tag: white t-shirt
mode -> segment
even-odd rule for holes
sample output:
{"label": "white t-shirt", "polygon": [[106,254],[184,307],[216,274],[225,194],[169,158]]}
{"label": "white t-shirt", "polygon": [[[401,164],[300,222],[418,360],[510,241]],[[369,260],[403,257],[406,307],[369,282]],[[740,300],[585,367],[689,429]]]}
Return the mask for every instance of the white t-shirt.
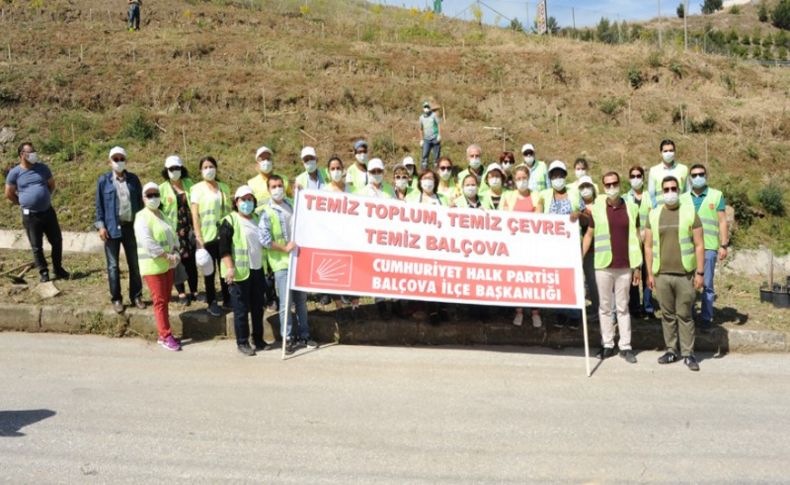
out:
{"label": "white t-shirt", "polygon": [[258,227],[253,220],[240,217],[239,218],[244,235],[247,241],[248,253],[250,264],[250,268],[254,270],[261,269],[262,265],[262,253]]}

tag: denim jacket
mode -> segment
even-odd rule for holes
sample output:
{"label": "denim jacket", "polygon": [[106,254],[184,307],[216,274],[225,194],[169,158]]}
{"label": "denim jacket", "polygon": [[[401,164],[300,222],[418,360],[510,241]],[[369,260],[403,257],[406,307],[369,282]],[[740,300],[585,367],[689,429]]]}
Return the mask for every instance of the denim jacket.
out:
{"label": "denim jacket", "polygon": [[[122,237],[117,194],[113,181],[113,172],[109,171],[98,178],[95,199],[95,227],[98,229],[104,228],[108,231],[110,238],[116,239]],[[141,184],[137,176],[127,171],[125,175],[130,194],[133,215],[143,209],[142,190]]]}

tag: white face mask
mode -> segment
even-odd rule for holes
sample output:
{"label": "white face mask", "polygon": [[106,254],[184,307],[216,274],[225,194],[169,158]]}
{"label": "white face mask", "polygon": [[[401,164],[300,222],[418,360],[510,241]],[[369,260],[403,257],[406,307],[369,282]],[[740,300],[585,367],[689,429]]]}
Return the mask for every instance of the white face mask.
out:
{"label": "white face mask", "polygon": [[365,165],[368,159],[368,158],[366,153],[359,153],[355,155],[356,160],[360,163]]}
{"label": "white face mask", "polygon": [[398,190],[403,191],[404,191],[408,188],[409,182],[408,180],[404,179],[396,179],[395,182],[395,186]]}
{"label": "white face mask", "polygon": [[576,169],[575,172],[576,179],[578,179],[586,175],[587,174],[586,170],[582,169]]}
{"label": "white face mask", "polygon": [[662,154],[662,158],[664,162],[668,164],[674,161],[675,151],[670,151],[672,152],[663,152]]}
{"label": "white face mask", "polygon": [[117,162],[115,161],[111,161],[111,165],[114,172],[119,173],[120,173],[124,172],[125,168],[125,161],[121,161]]}
{"label": "white face mask", "polygon": [[422,109],[425,114],[429,114],[431,113],[431,109],[427,107],[426,107]]}
{"label": "white face mask", "polygon": [[39,162],[39,160],[38,156],[36,152],[30,152],[26,157],[27,162],[33,164],[35,164]]}
{"label": "white face mask", "polygon": [[470,198],[474,197],[477,193],[477,187],[478,186],[474,185],[463,186],[463,192],[465,196],[465,197]]}
{"label": "white face mask", "polygon": [[212,168],[206,168],[202,170],[202,175],[204,179],[208,181],[212,181],[215,179],[216,175],[216,168],[210,167]]}
{"label": "white face mask", "polygon": [[407,165],[405,167],[410,176],[413,176],[415,172],[415,168],[417,168],[413,165]]}
{"label": "white face mask", "polygon": [[343,177],[343,173],[342,169],[332,169],[331,171],[330,169],[330,175],[331,179],[335,182],[339,182]]}
{"label": "white face mask", "polygon": [[620,189],[619,184],[618,186],[612,187],[605,189],[608,198],[613,200],[618,198],[620,195]]}
{"label": "white face mask", "polygon": [[278,202],[282,200],[284,196],[284,188],[282,187],[277,187],[270,190],[270,194],[273,200],[278,201]]}
{"label": "white face mask", "polygon": [[489,187],[494,188],[500,188],[502,185],[502,179],[498,177],[490,177],[487,182]]}
{"label": "white face mask", "polygon": [[529,189],[529,180],[527,179],[523,179],[515,181],[516,189],[523,192]]}
{"label": "white face mask", "polygon": [[169,169],[168,173],[169,179],[172,181],[178,181],[181,177],[181,170],[171,171]]}
{"label": "white face mask", "polygon": [[506,173],[510,173],[512,169],[513,164],[511,163],[504,163],[502,166],[504,170]]}
{"label": "white face mask", "polygon": [[262,173],[267,174],[271,173],[273,169],[273,161],[269,160],[263,160],[259,162],[259,169]]}
{"label": "white face mask", "polygon": [[586,200],[588,200],[592,198],[594,193],[593,189],[589,187],[585,187],[585,188],[580,189],[580,195]]}
{"label": "white face mask", "polygon": [[314,159],[310,161],[304,162],[304,166],[305,170],[309,173],[311,173],[315,172],[317,167],[317,163]]}
{"label": "white face mask", "polygon": [[631,187],[638,190],[639,189],[643,186],[643,179],[641,178],[632,178],[631,177],[630,182]]}
{"label": "white face mask", "polygon": [[424,192],[428,193],[432,193],[435,187],[435,182],[431,179],[427,179],[427,178],[420,181],[420,185]]}
{"label": "white face mask", "polygon": [[535,157],[533,156],[524,156],[524,161],[528,166],[532,166],[533,165],[535,161]]}
{"label": "white face mask", "polygon": [[481,158],[479,157],[469,157],[468,162],[470,167],[474,169],[478,169],[482,164]]}
{"label": "white face mask", "polygon": [[663,195],[663,198],[666,205],[673,206],[677,204],[679,199],[679,195],[678,192],[668,192]]}
{"label": "white face mask", "polygon": [[377,185],[379,185],[382,183],[383,179],[383,174],[370,174],[370,177],[373,182]]}
{"label": "white face mask", "polygon": [[155,197],[157,198],[147,198],[145,199],[145,203],[146,207],[152,210],[155,210],[159,208],[161,200],[159,197]]}
{"label": "white face mask", "polygon": [[444,181],[446,181],[450,179],[452,175],[452,171],[450,170],[439,170],[439,174],[440,178]]}
{"label": "white face mask", "polygon": [[557,178],[551,180],[551,184],[554,190],[560,191],[565,188],[566,180],[565,178]]}

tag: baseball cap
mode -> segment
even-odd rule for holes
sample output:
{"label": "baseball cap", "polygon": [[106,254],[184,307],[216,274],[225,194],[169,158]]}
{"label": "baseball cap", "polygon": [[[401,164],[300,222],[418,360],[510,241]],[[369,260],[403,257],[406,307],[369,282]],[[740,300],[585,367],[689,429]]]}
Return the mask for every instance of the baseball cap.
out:
{"label": "baseball cap", "polygon": [[178,167],[183,167],[183,162],[178,155],[171,155],[166,158],[165,163],[165,168]]}
{"label": "baseball cap", "polygon": [[567,175],[567,169],[565,163],[559,160],[554,160],[549,166],[548,173],[550,173],[554,170],[556,169],[560,169],[566,173]]}
{"label": "baseball cap", "polygon": [[525,143],[522,147],[521,153],[523,154],[528,151],[532,151],[534,154],[535,150],[535,149],[533,145],[528,143],[526,145]]}
{"label": "baseball cap", "polygon": [[367,164],[367,170],[370,171],[377,169],[379,169],[384,170],[384,166],[383,161],[379,158],[372,158]]}
{"label": "baseball cap", "polygon": [[305,157],[310,156],[317,158],[316,152],[314,148],[309,146],[307,146],[302,149],[301,154],[301,158],[303,161]]}
{"label": "baseball cap", "polygon": [[125,158],[127,158],[127,153],[124,148],[123,148],[119,146],[115,146],[110,150],[109,155],[110,160],[115,155],[121,155]]}
{"label": "baseball cap", "polygon": [[269,148],[265,146],[261,146],[261,147],[257,149],[256,154],[256,160],[262,155],[260,154],[266,153],[273,154],[273,152]]}

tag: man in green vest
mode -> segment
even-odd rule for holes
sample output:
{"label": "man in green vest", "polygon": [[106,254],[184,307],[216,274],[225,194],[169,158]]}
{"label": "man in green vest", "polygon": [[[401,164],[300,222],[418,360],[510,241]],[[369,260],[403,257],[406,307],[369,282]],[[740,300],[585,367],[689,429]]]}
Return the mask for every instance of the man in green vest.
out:
{"label": "man in green vest", "polygon": [[468,168],[460,172],[458,175],[457,181],[458,185],[462,185],[465,178],[469,175],[474,175],[478,182],[478,195],[482,195],[489,190],[489,189],[484,177],[485,168],[483,167],[482,154],[482,150],[480,146],[476,144],[473,144],[467,147],[466,152],[468,164]]}
{"label": "man in green vest", "polygon": [[546,163],[543,161],[537,161],[536,156],[535,148],[532,144],[528,143],[522,146],[522,153],[524,162],[530,170],[529,182],[531,191],[538,192],[545,190],[550,186],[550,182]]}
{"label": "man in green vest", "polygon": [[637,363],[631,345],[631,320],[629,308],[630,290],[631,285],[639,285],[641,278],[642,255],[639,231],[639,208],[634,204],[625,200],[621,195],[620,176],[615,172],[609,172],[601,178],[607,196],[597,198],[593,204],[588,228],[583,241],[583,256],[587,254],[591,245],[594,245],[595,282],[599,293],[599,320],[603,347],[598,355],[603,360],[615,354],[615,325],[612,312],[616,309],[617,321],[620,337],[618,344],[621,356],[629,363]]}
{"label": "man in green vest", "polygon": [[681,196],[681,203],[692,203],[702,223],[704,244],[704,285],[701,304],[700,325],[703,330],[709,329],[712,323],[713,311],[713,303],[715,299],[714,282],[714,273],[717,260],[723,260],[728,255],[729,235],[727,221],[725,213],[725,200],[721,191],[709,187],[706,178],[706,167],[700,164],[694,164],[690,170],[690,178],[691,192]]}
{"label": "man in green vest", "polygon": [[429,162],[430,154],[433,153],[433,163],[435,164],[441,156],[441,130],[438,116],[434,112],[429,101],[425,100],[422,105],[423,111],[419,118],[420,134],[420,146],[422,149],[421,170],[426,170],[429,166]]}
{"label": "man in green vest", "polygon": [[688,167],[681,163],[677,162],[675,157],[676,153],[675,142],[669,139],[665,139],[660,142],[660,149],[662,162],[650,168],[648,176],[648,193],[652,202],[652,207],[654,208],[663,203],[663,194],[661,185],[664,179],[668,176],[673,176],[678,182],[681,193],[688,192],[688,186],[687,180],[688,172]]}
{"label": "man in green vest", "polygon": [[307,146],[302,149],[301,154],[301,159],[304,165],[305,171],[298,175],[295,180],[296,189],[310,189],[319,190],[329,183],[329,176],[327,168],[318,168],[316,151],[313,147]]}
{"label": "man in green vest", "polygon": [[673,176],[667,176],[661,184],[664,203],[649,213],[644,242],[648,274],[648,286],[656,292],[662,314],[662,326],[667,352],[658,359],[658,364],[668,364],[678,360],[678,342],[680,355],[690,370],[698,372],[699,366],[694,355],[695,327],[692,315],[692,307],[698,290],[703,287],[704,265],[703,226],[692,204],[680,202],[680,182]]}

